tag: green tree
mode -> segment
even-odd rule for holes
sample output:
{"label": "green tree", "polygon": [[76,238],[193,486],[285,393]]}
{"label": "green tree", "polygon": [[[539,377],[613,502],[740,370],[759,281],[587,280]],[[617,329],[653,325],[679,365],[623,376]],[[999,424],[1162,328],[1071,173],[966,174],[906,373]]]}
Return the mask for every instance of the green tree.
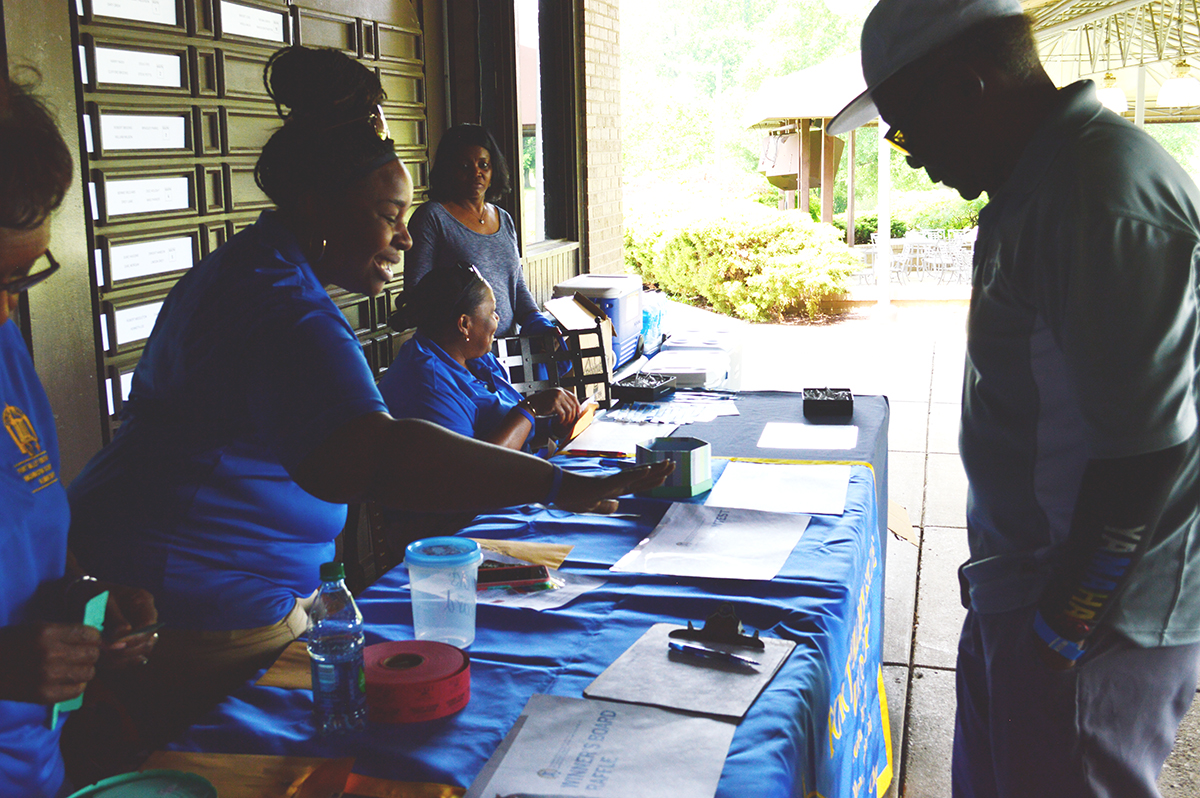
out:
{"label": "green tree", "polygon": [[[746,129],[748,102],[768,78],[790,74],[856,50],[862,21],[874,0],[629,0],[621,5],[622,140],[626,215],[631,224],[639,214],[667,212],[698,218],[714,209],[743,199],[774,207],[782,195],[757,172],[765,131]],[[968,204],[934,187],[923,170],[912,170],[899,155],[892,155],[893,215],[899,226],[963,226],[977,215],[978,204]],[[872,126],[856,132],[856,216],[870,216],[877,208],[878,131]],[[847,205],[848,156],[844,155],[834,186],[834,213],[844,216]]]}
{"label": "green tree", "polygon": [[1200,125],[1193,123],[1160,123],[1146,125],[1146,131],[1163,146],[1195,180],[1200,181]]}
{"label": "green tree", "polygon": [[748,100],[768,77],[794,72],[855,49],[863,15],[862,3],[851,0],[822,0],[657,0],[653,2],[635,1],[621,3],[622,138],[624,172],[627,180],[700,166],[721,170],[753,171],[757,167],[762,131],[746,131],[744,116]]}

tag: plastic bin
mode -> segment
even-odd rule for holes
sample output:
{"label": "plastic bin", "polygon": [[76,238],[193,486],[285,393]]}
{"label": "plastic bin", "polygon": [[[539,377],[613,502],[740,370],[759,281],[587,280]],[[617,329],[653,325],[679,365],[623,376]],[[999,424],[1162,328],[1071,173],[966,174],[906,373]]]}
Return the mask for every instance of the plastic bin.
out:
{"label": "plastic bin", "polygon": [[642,285],[640,277],[632,275],[583,274],[555,285],[553,292],[554,297],[571,296],[577,292],[590,299],[602,309],[612,322],[614,330],[613,350],[617,361],[614,368],[626,363],[636,355],[639,339],[642,329],[642,308],[641,303]]}
{"label": "plastic bin", "polygon": [[643,354],[649,357],[657,353],[662,345],[664,329],[663,318],[663,293],[656,291],[642,293],[642,322]]}

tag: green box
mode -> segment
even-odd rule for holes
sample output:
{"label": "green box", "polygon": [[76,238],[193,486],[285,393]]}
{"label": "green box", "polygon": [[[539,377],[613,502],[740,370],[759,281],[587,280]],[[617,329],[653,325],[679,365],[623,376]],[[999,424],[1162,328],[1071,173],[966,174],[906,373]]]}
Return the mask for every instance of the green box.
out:
{"label": "green box", "polygon": [[705,441],[688,437],[660,437],[636,445],[636,463],[647,464],[669,459],[675,463],[675,469],[663,485],[648,492],[650,496],[672,498],[688,498],[707,492],[712,488],[711,445]]}

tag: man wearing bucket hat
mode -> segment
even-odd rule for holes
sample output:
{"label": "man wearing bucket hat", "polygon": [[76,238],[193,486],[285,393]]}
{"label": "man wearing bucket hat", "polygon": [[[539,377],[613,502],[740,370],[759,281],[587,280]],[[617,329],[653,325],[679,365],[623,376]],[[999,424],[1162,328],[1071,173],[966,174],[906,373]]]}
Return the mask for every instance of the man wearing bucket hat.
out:
{"label": "man wearing bucket hat", "polygon": [[863,26],[861,59],[868,89],[831,122],[830,133],[846,132],[880,114],[911,165],[971,198],[988,191],[975,251],[960,447],[969,482],[968,529],[971,557],[959,572],[968,613],[958,647],[954,796],[1159,796],[1155,781],[1194,693],[1200,661],[1200,454],[1196,440],[1200,412],[1199,191],[1179,166],[1146,134],[1100,106],[1090,80],[1057,90],[1039,63],[1030,24],[1017,0],[880,0]]}

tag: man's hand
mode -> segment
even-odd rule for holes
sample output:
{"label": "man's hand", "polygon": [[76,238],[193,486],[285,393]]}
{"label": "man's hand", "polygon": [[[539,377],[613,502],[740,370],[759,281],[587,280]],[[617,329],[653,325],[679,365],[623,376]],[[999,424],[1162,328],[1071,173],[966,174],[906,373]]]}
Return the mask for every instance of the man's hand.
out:
{"label": "man's hand", "polygon": [[1038,651],[1041,659],[1046,666],[1053,670],[1060,671],[1064,671],[1072,669],[1077,662],[1063,656],[1039,640]]}
{"label": "man's hand", "polygon": [[[1047,667],[1057,671],[1065,671],[1074,667],[1084,648],[1086,632],[1080,626],[1062,618],[1055,618],[1054,626],[1047,622],[1041,610],[1035,613],[1033,624],[1039,656]],[[1069,628],[1070,632],[1058,631]]]}
{"label": "man's hand", "polygon": [[101,654],[100,631],[82,624],[37,623],[0,628],[0,650],[5,653],[0,659],[0,699],[42,704],[50,704],[71,699],[81,694],[90,680],[95,676],[95,665]]}

